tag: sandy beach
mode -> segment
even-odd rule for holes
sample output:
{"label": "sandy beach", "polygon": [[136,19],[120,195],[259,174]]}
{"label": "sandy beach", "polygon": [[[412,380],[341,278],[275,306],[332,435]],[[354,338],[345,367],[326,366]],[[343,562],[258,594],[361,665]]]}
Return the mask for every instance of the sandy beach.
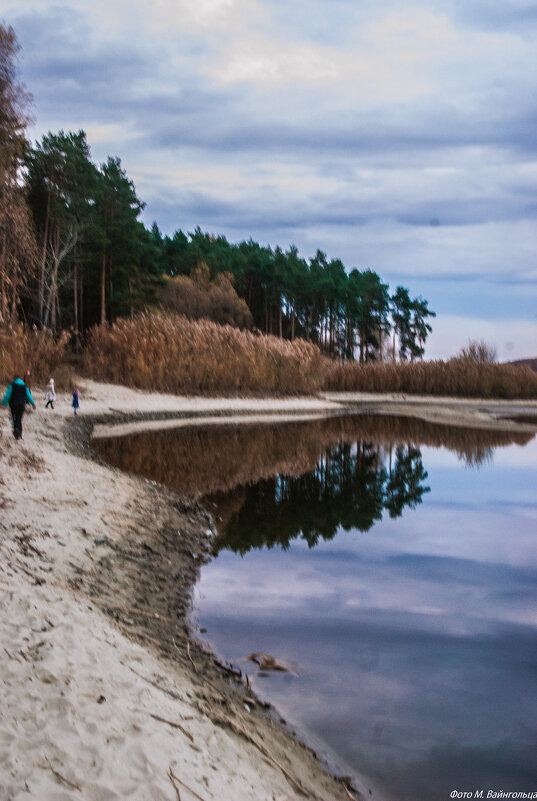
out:
{"label": "sandy beach", "polygon": [[[537,403],[500,403],[354,395],[282,400],[190,398],[153,394],[83,380],[81,384],[81,412],[75,417],[67,394],[58,393],[55,410],[47,410],[39,392],[35,393],[38,410],[25,415],[23,442],[13,440],[6,409],[0,419],[0,661],[2,692],[0,699],[0,801],[83,799],[105,801],[122,798],[167,801],[220,801],[375,798],[357,777],[344,781],[331,775],[320,757],[283,727],[276,711],[252,695],[243,676],[230,666],[220,665],[208,646],[192,640],[188,627],[190,593],[208,553],[213,530],[209,514],[195,502],[142,478],[127,475],[101,463],[91,452],[90,437],[94,434],[125,433],[137,426],[172,425],[171,419],[236,415],[238,422],[254,415],[319,415],[335,413],[351,403],[383,413],[408,414],[432,421],[505,430],[536,431]],[[534,418],[523,424],[505,418],[510,413],[532,413]]]}

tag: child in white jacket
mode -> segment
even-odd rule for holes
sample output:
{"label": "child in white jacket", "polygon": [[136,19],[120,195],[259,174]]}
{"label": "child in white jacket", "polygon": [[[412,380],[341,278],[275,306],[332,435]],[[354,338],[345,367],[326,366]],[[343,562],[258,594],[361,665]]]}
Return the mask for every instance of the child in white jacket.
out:
{"label": "child in white jacket", "polygon": [[53,403],[56,399],[56,396],[54,384],[54,380],[51,378],[48,383],[46,389],[45,397],[46,401],[46,409],[50,405],[51,408],[54,409]]}

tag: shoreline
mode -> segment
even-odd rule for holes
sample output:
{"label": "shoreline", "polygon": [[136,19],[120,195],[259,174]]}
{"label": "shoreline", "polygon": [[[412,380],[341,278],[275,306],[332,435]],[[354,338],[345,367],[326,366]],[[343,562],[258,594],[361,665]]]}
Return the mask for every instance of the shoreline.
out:
{"label": "shoreline", "polygon": [[[83,381],[80,414],[74,417],[67,395],[59,392],[54,411],[40,409],[24,416],[22,443],[12,439],[7,410],[0,426],[2,473],[0,481],[0,626],[3,693],[0,702],[0,801],[24,799],[138,799],[144,801],[182,798],[283,801],[307,797],[317,799],[349,799],[349,791],[327,771],[320,758],[282,727],[276,711],[255,697],[232,670],[218,664],[210,652],[190,637],[187,618],[191,591],[202,563],[208,558],[211,531],[208,513],[173,491],[104,465],[89,450],[89,437],[95,419],[119,420],[130,416],[227,410],[232,406],[259,410],[260,400],[213,400],[172,398]],[[326,406],[306,399],[306,407]]]}
{"label": "shoreline", "polygon": [[199,423],[199,417],[222,421],[237,413],[245,423],[262,414],[264,420],[343,413],[361,408],[385,414],[407,414],[448,424],[522,431],[529,426],[496,418],[484,408],[529,409],[537,415],[537,403],[466,401],[341,394],[316,398],[262,399],[185,398],[149,393],[83,380],[80,415],[74,418],[67,394],[59,393],[54,412],[41,409],[24,417],[24,440],[18,444],[11,436],[6,412],[0,430],[3,469],[0,481],[0,588],[2,649],[0,655],[5,698],[0,703],[0,801],[25,798],[144,799],[202,798],[228,801],[287,801],[306,797],[323,799],[378,798],[366,785],[345,786],[328,772],[322,760],[281,725],[276,711],[251,694],[242,677],[192,638],[188,625],[191,593],[202,564],[208,559],[212,525],[206,510],[174,491],[103,464],[91,450],[90,438],[94,425],[121,431],[117,426],[176,426],[178,417]]}

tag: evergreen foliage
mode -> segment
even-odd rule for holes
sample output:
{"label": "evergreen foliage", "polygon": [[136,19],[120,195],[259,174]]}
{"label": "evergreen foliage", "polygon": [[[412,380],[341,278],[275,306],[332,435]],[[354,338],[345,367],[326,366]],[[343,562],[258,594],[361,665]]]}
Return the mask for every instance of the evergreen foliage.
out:
{"label": "evergreen foliage", "polygon": [[[328,356],[343,359],[357,359],[362,363],[381,360],[393,354],[388,342],[390,331],[399,342],[399,358],[412,360],[423,357],[425,340],[432,329],[426,320],[435,315],[422,298],[411,299],[407,289],[399,287],[392,299],[387,284],[371,269],[347,271],[340,259],[329,260],[324,252],[318,250],[310,260],[300,257],[295,245],[286,250],[260,245],[251,239],[237,244],[229,243],[224,236],[215,236],[202,232],[200,228],[187,234],[178,229],[171,237],[162,235],[155,222],[150,233],[161,253],[160,264],[170,277],[187,276],[201,264],[206,265],[212,278],[223,274],[231,276],[238,295],[247,303],[256,330],[290,340],[301,338],[313,342]],[[403,327],[400,306],[402,296],[407,304],[405,322]]]}

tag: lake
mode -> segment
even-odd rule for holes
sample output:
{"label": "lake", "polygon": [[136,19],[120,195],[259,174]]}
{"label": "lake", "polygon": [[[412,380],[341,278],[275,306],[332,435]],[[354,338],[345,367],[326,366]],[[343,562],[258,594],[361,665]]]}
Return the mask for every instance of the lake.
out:
{"label": "lake", "polygon": [[[536,606],[537,570],[537,441],[529,434],[482,431],[378,415],[354,415],[310,421],[171,429],[94,442],[100,454],[110,462],[200,498],[215,520],[214,559],[203,567],[195,595],[194,617],[202,637],[219,655],[248,672],[256,693],[272,702],[293,727],[344,771],[358,772],[373,793],[391,801],[434,801],[449,798],[451,791],[537,791],[536,724],[537,717]],[[247,657],[253,653],[273,656],[286,671],[261,670]]]}

